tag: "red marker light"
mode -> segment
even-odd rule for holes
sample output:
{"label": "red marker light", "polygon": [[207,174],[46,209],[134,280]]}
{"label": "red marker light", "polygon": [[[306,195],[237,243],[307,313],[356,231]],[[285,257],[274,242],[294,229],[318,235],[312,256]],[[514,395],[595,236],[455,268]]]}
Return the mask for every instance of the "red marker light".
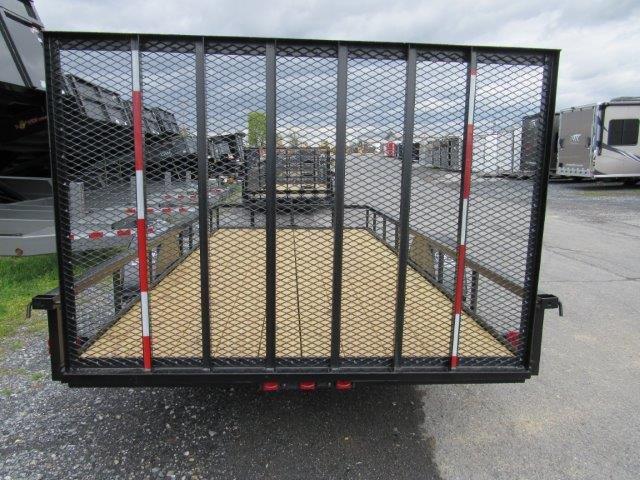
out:
{"label": "red marker light", "polygon": [[335,382],[335,386],[336,390],[350,390],[352,387],[352,382],[347,380],[338,380]]}
{"label": "red marker light", "polygon": [[316,389],[316,383],[312,381],[303,381],[299,383],[299,390],[304,391],[312,391]]}
{"label": "red marker light", "polygon": [[520,335],[518,331],[512,330],[510,331],[509,331],[504,335],[506,340],[512,347],[516,349],[519,347],[520,343]]}
{"label": "red marker light", "polygon": [[278,382],[270,381],[266,381],[268,382],[263,382],[261,388],[263,392],[272,392],[277,391],[279,390],[279,386]]}

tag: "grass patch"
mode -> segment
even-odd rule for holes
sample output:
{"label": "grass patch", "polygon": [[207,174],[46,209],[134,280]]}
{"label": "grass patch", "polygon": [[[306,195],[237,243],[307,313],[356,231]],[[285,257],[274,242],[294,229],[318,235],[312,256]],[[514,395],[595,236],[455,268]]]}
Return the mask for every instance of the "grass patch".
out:
{"label": "grass patch", "polygon": [[32,381],[36,382],[41,380],[45,378],[46,374],[43,372],[34,372],[29,375],[29,376]]}
{"label": "grass patch", "polygon": [[56,256],[52,254],[27,257],[0,257],[0,339],[14,334],[20,326],[28,325],[30,331],[42,331],[44,322],[39,315],[39,320],[34,319],[28,323],[26,319],[26,309],[31,300],[35,295],[49,291],[57,286],[57,263]]}

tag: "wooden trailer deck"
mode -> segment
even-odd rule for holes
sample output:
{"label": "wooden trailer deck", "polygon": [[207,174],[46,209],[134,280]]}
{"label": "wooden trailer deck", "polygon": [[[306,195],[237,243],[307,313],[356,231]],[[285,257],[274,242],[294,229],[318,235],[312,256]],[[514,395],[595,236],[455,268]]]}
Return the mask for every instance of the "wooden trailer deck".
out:
{"label": "wooden trailer deck", "polygon": [[[277,233],[277,357],[330,357],[331,321],[333,231],[328,229],[279,229]],[[265,231],[261,229],[221,229],[210,235],[211,340],[213,357],[263,357],[265,353]],[[391,357],[393,350],[397,256],[368,231],[363,229],[346,229],[344,235],[341,348],[341,357]],[[200,255],[197,249],[164,278],[150,293],[153,357],[201,357]],[[403,355],[407,357],[445,357],[449,355],[452,304],[449,299],[415,270],[408,266]],[[82,354],[82,359],[141,357],[140,326],[140,307],[136,304],[92,343]],[[459,355],[478,357],[513,357],[513,353],[466,313],[462,321]]]}

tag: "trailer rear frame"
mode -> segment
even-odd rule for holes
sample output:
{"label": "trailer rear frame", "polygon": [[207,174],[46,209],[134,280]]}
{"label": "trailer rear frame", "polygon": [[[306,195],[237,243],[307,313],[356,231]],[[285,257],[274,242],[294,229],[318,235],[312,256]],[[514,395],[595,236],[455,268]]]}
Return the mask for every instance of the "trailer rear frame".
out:
{"label": "trailer rear frame", "polygon": [[[544,310],[558,307],[557,297],[537,293],[551,142],[559,51],[509,48],[277,39],[46,32],[45,39],[52,164],[61,289],[34,298],[33,306],[48,311],[52,377],[73,386],[138,386],[307,381],[327,382],[464,383],[520,382],[538,373]],[[144,151],[155,147],[138,122],[138,136],[133,140],[141,185],[137,190],[138,248],[121,243],[114,253],[105,246],[75,248],[72,232],[74,217],[70,208],[69,183],[74,166],[65,164],[64,148],[72,142],[78,119],[67,117],[59,87],[68,67],[63,56],[102,55],[109,60],[113,51],[133,56],[133,137],[136,133],[136,107],[142,124],[142,106],[137,98],[149,82],[136,62],[145,54],[169,61],[182,54],[194,65],[194,107],[175,113],[179,123],[192,114],[198,148],[197,213],[152,233],[147,229],[145,184]],[[356,96],[364,87],[349,82],[367,73],[368,64],[359,72],[357,62],[369,61],[405,75],[395,83],[400,92],[397,118],[402,120],[403,144],[412,146],[415,128],[421,128],[425,113],[416,106],[423,95],[424,69],[449,69],[441,87],[451,88],[452,81],[466,93],[452,103],[459,114],[454,127],[435,122],[446,139],[445,127],[461,133],[460,171],[446,171],[443,185],[453,181],[455,206],[450,208],[457,220],[441,238],[412,217],[411,204],[420,213],[421,186],[411,193],[421,166],[415,164],[411,149],[404,150],[401,162],[387,175],[396,179],[388,185],[369,178],[371,165],[392,168],[373,155],[347,154],[347,141],[356,137],[349,128],[378,135],[381,127],[359,127],[348,112],[347,92]],[[209,200],[210,177],[206,139],[208,135],[207,55],[255,56],[264,61],[264,104],[266,112],[266,165],[264,206],[243,202],[242,195],[230,203]],[[282,58],[295,66],[297,62],[329,62],[334,76],[324,82],[334,86],[335,130],[335,155],[330,197],[303,203],[301,213],[278,203],[276,183],[277,136],[280,128],[298,133],[298,127],[279,127],[277,112],[293,107],[278,103],[277,93],[296,84],[278,84]],[[138,290],[125,286],[125,268],[148,263],[150,302],[153,307],[153,289],[191,255],[199,256],[202,355],[186,361],[152,357],[152,332],[145,330],[149,352],[132,359],[120,358],[91,364],[80,358],[88,346],[143,298],[147,286],[141,282]],[[210,338],[212,321],[209,237],[221,228],[253,228],[265,231],[265,355],[224,364],[217,361]],[[327,306],[331,329],[329,353],[313,363],[277,357],[278,297],[276,270],[279,266],[277,233],[284,228],[305,230],[319,228],[332,232],[333,251],[329,262],[332,294]],[[500,95],[476,96],[476,75],[486,90],[499,89],[493,82],[516,85],[518,74],[532,81],[527,98],[520,98],[521,108],[502,112],[502,120],[516,123],[533,113],[540,119],[527,158],[534,170],[527,183],[506,184],[505,191],[515,194],[521,228],[514,231],[518,239],[504,244],[518,255],[503,255],[492,240],[483,248],[495,249],[491,259],[471,241],[467,252],[467,216],[470,237],[482,246],[492,229],[508,220],[485,217],[494,207],[493,187],[478,187],[477,220],[470,199],[471,183],[481,177],[482,167],[472,170],[474,107],[480,112],[479,130],[500,105]],[[391,352],[383,357],[346,358],[340,350],[344,232],[350,228],[362,229],[387,246],[398,261]],[[449,344],[449,354],[442,358],[428,357],[413,359],[403,354],[403,341],[409,341],[405,328],[408,271],[420,274],[451,301],[451,334],[440,340]],[[475,315],[486,324],[486,330],[514,353],[513,361],[466,357],[457,353],[463,315]],[[107,320],[89,321],[89,336],[78,333],[78,295],[97,286],[107,278],[112,278],[108,301],[116,307]],[[399,185],[398,207],[377,204],[376,197],[388,195]],[[175,97],[163,96],[163,105],[148,105],[173,115],[170,104],[183,105]],[[353,167],[363,170],[362,191],[353,188]],[[507,297],[520,311],[511,310],[512,319],[499,306]],[[489,284],[497,296],[492,300],[478,289]],[[104,315],[98,298],[90,315]],[[310,142],[325,141],[318,134],[310,133]],[[229,119],[225,131],[238,131]],[[355,198],[365,198],[366,203],[350,203]],[[366,190],[374,184],[377,191],[370,195]],[[136,74],[143,80],[136,90]]]}

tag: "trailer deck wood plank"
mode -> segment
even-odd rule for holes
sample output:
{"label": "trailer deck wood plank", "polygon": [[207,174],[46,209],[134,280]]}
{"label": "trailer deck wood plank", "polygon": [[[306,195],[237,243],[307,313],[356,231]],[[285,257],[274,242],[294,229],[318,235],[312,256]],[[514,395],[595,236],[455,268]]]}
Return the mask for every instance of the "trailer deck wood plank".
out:
{"label": "trailer deck wood plank", "polygon": [[[277,231],[276,303],[277,319],[276,355],[280,357],[326,357],[330,356],[333,261],[333,231],[329,229],[300,229],[282,228]],[[209,240],[211,300],[211,335],[213,356],[228,358],[256,358],[265,356],[265,290],[266,258],[264,229],[218,229]],[[341,352],[342,357],[390,357],[393,353],[397,259],[396,254],[365,229],[345,229],[344,235]],[[153,288],[150,295],[153,355],[157,357],[201,357],[200,258],[197,249]],[[418,357],[443,357],[449,354],[452,304],[451,300],[410,266],[407,271],[407,289],[403,355]],[[137,303],[88,347],[82,354],[82,358],[140,357],[140,309]],[[460,356],[483,356],[512,357],[513,353],[468,315],[463,314],[460,342]]]}

